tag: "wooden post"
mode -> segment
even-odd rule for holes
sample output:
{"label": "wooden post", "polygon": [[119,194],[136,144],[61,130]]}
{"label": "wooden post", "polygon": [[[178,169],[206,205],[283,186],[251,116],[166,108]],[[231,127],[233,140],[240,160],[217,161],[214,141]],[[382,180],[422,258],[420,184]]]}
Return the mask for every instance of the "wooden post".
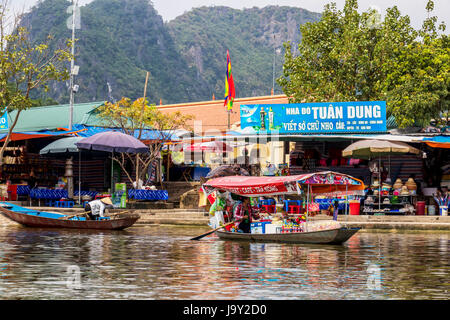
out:
{"label": "wooden post", "polygon": [[167,180],[165,181],[169,182],[169,178],[170,166],[171,151],[170,145],[169,144],[168,149],[167,165]]}
{"label": "wooden post", "polygon": [[308,231],[307,228],[308,230],[307,226],[309,213],[309,200],[310,190],[310,186],[311,185],[307,184],[307,198],[306,207],[307,205],[306,210],[306,217],[305,221],[306,231]]}
{"label": "wooden post", "polygon": [[[147,90],[148,82],[150,73],[147,71],[145,83],[143,100],[142,107],[141,117],[141,121],[138,139],[140,139],[142,134],[143,126],[143,121],[145,109],[145,105]],[[139,154],[136,154],[136,189],[140,188],[139,187],[139,172],[140,158]]]}

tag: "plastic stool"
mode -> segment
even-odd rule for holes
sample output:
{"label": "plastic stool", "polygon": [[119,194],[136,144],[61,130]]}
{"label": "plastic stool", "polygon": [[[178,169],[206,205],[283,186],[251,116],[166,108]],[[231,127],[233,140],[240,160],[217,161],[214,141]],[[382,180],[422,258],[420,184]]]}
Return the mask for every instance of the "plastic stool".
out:
{"label": "plastic stool", "polygon": [[288,207],[288,211],[286,211],[290,214],[300,214],[300,206],[298,205],[289,205]]}
{"label": "plastic stool", "polygon": [[289,210],[289,206],[298,206],[300,207],[302,203],[302,201],[300,200],[284,200],[284,211],[288,212]]}
{"label": "plastic stool", "polygon": [[276,206],[274,205],[264,205],[263,203],[262,208],[262,209],[268,213],[275,213],[276,211]]}

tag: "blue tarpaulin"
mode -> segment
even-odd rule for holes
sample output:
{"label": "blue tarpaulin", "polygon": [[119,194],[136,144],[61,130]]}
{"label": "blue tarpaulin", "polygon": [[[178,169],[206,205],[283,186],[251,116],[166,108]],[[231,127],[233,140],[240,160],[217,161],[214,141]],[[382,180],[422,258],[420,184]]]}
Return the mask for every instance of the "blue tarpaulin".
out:
{"label": "blue tarpaulin", "polygon": [[[89,137],[94,135],[98,133],[109,131],[118,131],[122,132],[122,130],[118,128],[113,128],[99,127],[89,126],[78,124],[73,125],[73,130],[85,130],[78,133],[78,136],[83,137]],[[155,140],[163,138],[166,140],[166,137],[161,137],[160,132],[155,130],[143,129],[142,131],[141,140]],[[174,134],[172,134],[169,140],[180,140],[180,138]],[[138,138],[139,133],[137,129],[133,137]]]}
{"label": "blue tarpaulin", "polygon": [[441,136],[428,137],[423,139],[423,141],[429,145],[429,146],[437,148],[450,148],[450,135],[439,135]]}

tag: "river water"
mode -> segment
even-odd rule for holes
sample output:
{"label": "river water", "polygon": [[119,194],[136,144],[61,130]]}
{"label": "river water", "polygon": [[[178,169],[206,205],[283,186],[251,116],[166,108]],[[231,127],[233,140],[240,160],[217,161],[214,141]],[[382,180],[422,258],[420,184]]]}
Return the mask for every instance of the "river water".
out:
{"label": "river water", "polygon": [[137,226],[124,231],[83,231],[36,229],[29,229],[14,225],[0,226],[0,299],[7,299],[237,299],[297,299],[449,299],[450,281],[450,232],[436,232],[359,232],[342,246],[236,242],[219,240],[216,236],[210,236],[198,241],[189,241],[191,237],[204,233],[209,229],[198,227],[151,226]]}

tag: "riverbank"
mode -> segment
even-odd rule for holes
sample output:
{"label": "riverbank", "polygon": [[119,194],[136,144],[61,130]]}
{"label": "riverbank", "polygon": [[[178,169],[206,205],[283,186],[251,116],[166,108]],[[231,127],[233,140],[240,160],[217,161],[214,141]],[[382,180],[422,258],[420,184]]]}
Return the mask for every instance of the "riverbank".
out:
{"label": "riverbank", "polygon": [[[372,229],[379,230],[445,230],[450,231],[450,216],[384,216],[362,215],[339,215],[338,220],[342,225],[350,227],[357,227],[368,230]],[[163,224],[172,225],[207,226],[209,221],[208,213],[200,209],[136,209],[129,212],[139,213],[141,217],[135,225]],[[68,209],[48,207],[32,207],[32,209],[43,211],[55,212],[68,214],[85,211],[80,208],[74,208]],[[319,215],[309,218],[312,220],[324,220],[331,218],[325,215]],[[3,225],[15,223],[5,218],[0,217],[0,224]],[[123,211],[123,209],[115,209],[111,212],[118,212]]]}

